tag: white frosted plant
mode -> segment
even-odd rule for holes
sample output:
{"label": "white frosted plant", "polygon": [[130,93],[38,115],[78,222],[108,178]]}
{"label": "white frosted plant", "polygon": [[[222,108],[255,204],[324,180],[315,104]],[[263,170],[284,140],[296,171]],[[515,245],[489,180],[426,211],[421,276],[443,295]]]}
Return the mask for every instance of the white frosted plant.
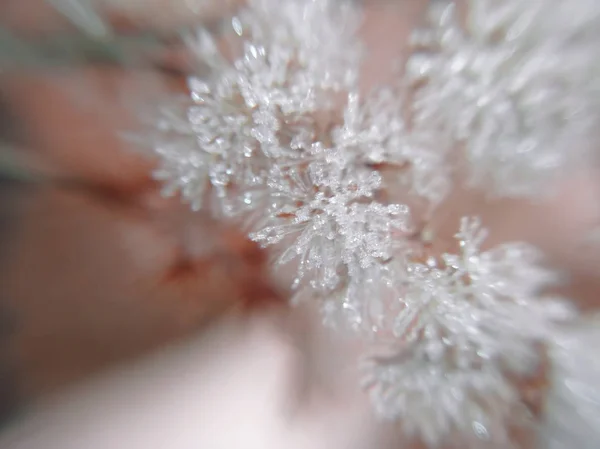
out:
{"label": "white frosted plant", "polygon": [[348,282],[361,276],[364,271],[394,257],[395,242],[394,233],[403,234],[410,232],[410,221],[407,207],[400,205],[384,205],[373,200],[373,196],[382,185],[382,178],[376,171],[349,169],[344,166],[344,160],[334,152],[329,158],[310,163],[304,168],[291,167],[284,171],[278,169],[270,176],[269,185],[273,192],[273,201],[259,231],[252,233],[249,237],[265,246],[285,243],[277,264],[284,265],[297,258],[298,270],[292,288],[300,288],[299,294],[304,295],[307,286],[320,297],[348,288]]}
{"label": "white frosted plant", "polygon": [[[192,103],[179,108],[175,113],[164,109],[163,115],[164,131],[168,135],[154,148],[160,159],[160,166],[154,173],[155,178],[165,182],[164,194],[171,195],[179,191],[197,211],[202,206],[210,186],[215,195],[226,201],[228,190],[234,183],[241,189],[252,189],[265,183],[267,167],[261,157],[259,144],[253,134],[254,126],[252,116],[239,109],[235,102],[235,94],[230,86],[225,83],[212,91],[209,85],[193,78],[189,83],[192,96]],[[224,202],[223,207],[228,205]]]}
{"label": "white frosted plant", "polygon": [[[278,59],[294,63],[288,66],[288,82],[295,94],[295,90],[309,96],[313,95],[316,102],[324,99],[316,97],[317,93],[329,90],[342,91],[352,86],[356,82],[358,74],[358,65],[361,55],[361,48],[356,38],[356,33],[361,17],[357,8],[349,2],[334,0],[308,1],[287,1],[283,4],[277,0],[248,0],[249,8],[240,14],[240,24],[245,24],[254,40],[264,46],[268,52]],[[303,70],[295,70],[291,66],[298,66]]]}
{"label": "white frosted plant", "polygon": [[572,2],[561,0],[468,0],[467,18],[462,22],[452,1],[432,1],[428,13],[428,26],[415,32],[413,42],[416,51],[407,66],[410,79],[417,85],[413,106],[414,118],[418,128],[437,137],[435,143],[442,151],[464,150],[461,157],[470,183],[496,196],[544,196],[564,169],[581,165],[594,147],[600,99],[598,44],[600,40],[600,16],[597,2],[585,0]]}
{"label": "white frosted plant", "polygon": [[366,165],[385,167],[390,171],[395,172],[394,179],[416,196],[436,205],[446,196],[450,187],[449,178],[449,171],[444,154],[439,152],[430,138],[424,133],[411,133],[407,124],[403,89],[397,86],[377,89],[362,98],[353,91],[349,94],[341,126],[333,130],[333,141],[336,146],[354,154],[357,160]]}
{"label": "white frosted plant", "polygon": [[[407,437],[422,441],[427,448],[443,447],[450,438],[466,442],[462,447],[514,447],[513,427],[529,427],[555,442],[571,437],[563,426],[541,426],[560,415],[558,403],[577,409],[585,396],[559,382],[573,378],[573,369],[562,348],[565,329],[578,326],[569,304],[544,292],[559,278],[541,265],[541,254],[528,244],[511,242],[484,251],[481,247],[485,236],[478,219],[463,218],[457,240],[461,249],[455,254],[435,254],[424,233],[431,213],[451,194],[457,180],[466,179],[459,187],[476,187],[499,197],[538,197],[547,195],[560,172],[594,160],[593,137],[600,112],[600,4],[593,0],[467,0],[467,15],[461,20],[452,1],[431,1],[424,27],[416,30],[403,77],[393,86],[381,86],[366,94],[360,90],[361,45],[357,33],[360,15],[355,2],[328,0],[251,0],[230,22],[229,31],[219,36],[201,27],[185,40],[198,61],[198,73],[188,78],[190,95],[183,103],[161,106],[151,141],[160,166],[154,175],[164,183],[166,195],[179,192],[195,208],[220,216],[239,217],[250,238],[272,253],[275,269],[286,267],[293,272],[290,286],[292,302],[317,301],[326,325],[355,332],[384,353],[368,358],[365,383],[379,417],[396,421]],[[548,416],[534,416],[522,395],[519,381],[535,378],[548,359],[551,378],[555,361],[559,378],[550,386]],[[584,412],[590,439],[599,444],[600,405],[592,404]],[[597,372],[594,368],[581,380],[596,396],[598,388],[590,385]],[[413,205],[426,203],[426,212]]]}
{"label": "white frosted plant", "polygon": [[[237,40],[226,34],[220,40],[202,27],[187,38],[188,44],[206,70],[205,76],[189,78],[190,104],[178,117],[172,113],[162,117],[163,130],[172,134],[154,147],[161,163],[154,176],[165,183],[165,193],[170,194],[180,191],[194,209],[200,209],[209,194],[218,197],[212,204],[216,214],[235,215],[245,209],[250,209],[266,195],[261,191],[274,160],[297,159],[305,148],[313,143],[315,128],[312,114],[331,107],[334,93],[351,85],[355,79],[360,50],[351,38],[355,20],[351,16],[353,9],[330,1],[319,2],[303,1],[288,2],[283,9],[273,0],[250,1],[250,6],[232,19],[231,32]],[[296,17],[312,18],[310,29],[299,25]],[[347,48],[345,52],[332,52],[341,47]]]}
{"label": "white frosted plant", "polygon": [[535,375],[544,359],[540,344],[552,339],[560,323],[569,321],[574,315],[568,304],[543,294],[543,290],[556,280],[553,274],[538,265],[539,253],[526,244],[508,243],[483,252],[479,248],[485,237],[478,220],[463,218],[458,236],[460,254],[443,254],[441,258],[429,258],[426,263],[410,263],[401,300],[404,306],[396,318],[391,331],[396,338],[387,349],[387,354],[374,356],[365,365],[367,376],[365,380],[378,412],[391,419],[398,419],[408,436],[421,438],[432,447],[440,445],[449,434],[470,436],[481,444],[489,440],[499,447],[510,447],[511,441],[507,426],[518,416],[522,422],[527,420],[526,408],[522,403],[515,379]]}

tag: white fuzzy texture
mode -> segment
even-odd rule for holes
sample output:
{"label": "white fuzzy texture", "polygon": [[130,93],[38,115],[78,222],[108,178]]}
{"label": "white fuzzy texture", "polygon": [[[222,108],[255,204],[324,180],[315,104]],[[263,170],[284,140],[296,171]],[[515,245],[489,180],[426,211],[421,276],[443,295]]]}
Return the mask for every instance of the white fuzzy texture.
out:
{"label": "white fuzzy texture", "polygon": [[453,1],[434,1],[429,11],[429,26],[416,33],[414,41],[417,50],[408,65],[413,82],[423,83],[417,90],[414,106],[415,120],[420,133],[433,134],[434,142],[441,150],[451,154],[458,148],[464,149],[463,156],[471,183],[496,196],[539,196],[548,193],[553,181],[564,169],[588,160],[589,151],[595,149],[595,131],[600,109],[600,62],[598,44],[600,37],[600,7],[595,1],[533,0],[473,0],[469,2],[468,17],[464,26],[460,22]]}
{"label": "white fuzzy texture", "polygon": [[[370,342],[386,346],[387,355],[373,358],[367,367],[367,379],[376,412],[384,418],[398,419],[406,434],[436,448],[450,436],[463,435],[467,445],[505,447],[513,444],[508,426],[528,422],[528,412],[514,379],[535,376],[545,347],[555,348],[558,326],[574,318],[564,300],[549,298],[543,292],[557,277],[540,265],[540,254],[530,246],[513,241],[484,252],[480,247],[484,234],[477,219],[463,219],[458,236],[461,251],[419,262],[424,243],[415,237],[420,216],[409,205],[424,200],[431,211],[451,193],[454,181],[466,173],[468,183],[499,197],[544,196],[563,169],[594,160],[592,149],[600,111],[600,3],[590,0],[471,0],[466,23],[458,21],[450,1],[432,1],[427,26],[415,33],[414,52],[398,85],[378,88],[366,96],[357,94],[362,50],[356,35],[360,15],[351,3],[332,0],[250,0],[248,7],[232,19],[230,32],[219,40],[202,27],[187,41],[205,71],[189,78],[190,98],[180,104],[162,106],[152,147],[161,164],[155,175],[165,183],[165,194],[180,193],[194,208],[241,220],[253,240],[273,250],[275,268],[291,265],[293,300],[319,300],[325,324],[341,329],[351,328]],[[558,385],[553,393],[576,408],[583,397]],[[390,201],[401,189],[407,204]],[[584,419],[594,423],[600,415],[593,409]],[[567,368],[560,352],[551,352],[560,366]],[[222,51],[224,41],[230,45],[230,52]]]}
{"label": "white fuzzy texture", "polygon": [[542,355],[538,343],[552,339],[558,323],[571,320],[573,311],[564,302],[540,293],[553,279],[553,274],[537,266],[539,255],[534,248],[524,244],[507,244],[482,252],[480,246],[486,236],[478,221],[464,218],[457,236],[461,249],[460,255],[444,254],[441,261],[430,258],[426,264],[410,264],[402,301],[405,307],[396,318],[392,330],[396,340],[389,343],[387,355],[375,355],[366,365],[368,385],[376,407],[381,414],[391,419],[398,419],[408,435],[419,437],[431,446],[439,446],[447,436],[459,432],[467,437],[474,432],[479,446],[491,441],[495,447],[510,447],[511,441],[505,426],[509,421],[523,426],[528,417],[525,408],[521,403],[515,379],[533,375],[539,367]]}
{"label": "white fuzzy texture", "polygon": [[596,318],[583,321],[578,326],[558,334],[550,348],[553,365],[551,389],[546,403],[544,425],[539,444],[540,449],[591,449],[600,447],[600,357],[597,350],[600,340],[600,319]]}

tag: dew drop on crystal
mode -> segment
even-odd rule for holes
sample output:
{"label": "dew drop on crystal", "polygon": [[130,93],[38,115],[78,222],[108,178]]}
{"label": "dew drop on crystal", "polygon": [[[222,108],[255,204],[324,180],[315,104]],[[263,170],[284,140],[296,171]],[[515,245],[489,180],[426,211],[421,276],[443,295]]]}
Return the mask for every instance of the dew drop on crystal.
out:
{"label": "dew drop on crystal", "polygon": [[234,17],[232,20],[232,26],[235,32],[238,36],[242,36],[243,34],[243,27],[241,22],[239,18],[238,17]]}

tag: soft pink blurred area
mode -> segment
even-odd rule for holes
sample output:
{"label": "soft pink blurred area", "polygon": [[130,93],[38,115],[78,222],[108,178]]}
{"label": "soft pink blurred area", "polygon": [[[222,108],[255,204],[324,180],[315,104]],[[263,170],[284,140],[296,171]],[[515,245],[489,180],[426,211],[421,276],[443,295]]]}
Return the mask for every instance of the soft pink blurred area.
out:
{"label": "soft pink blurred area", "polygon": [[[109,17],[109,26],[116,29],[124,29],[147,28],[165,30],[170,30],[196,23],[200,20],[207,21],[213,21],[234,10],[244,3],[244,0],[222,0],[218,1],[206,0],[93,0],[89,2],[79,2],[85,5],[87,3],[93,5],[99,16],[103,18]],[[27,35],[42,35],[50,33],[76,29],[76,25],[56,9],[52,4],[53,0],[3,0],[0,4],[0,23]],[[77,3],[72,0],[62,0],[62,4]],[[61,4],[58,0],[53,4]]]}
{"label": "soft pink blurred area", "polygon": [[[26,401],[41,402],[33,415],[0,438],[1,449],[191,448],[226,449],[353,449],[382,447],[393,432],[374,423],[354,370],[357,349],[349,341],[332,340],[312,313],[285,308],[285,292],[276,289],[268,271],[267,256],[246,240],[241,232],[192,212],[177,199],[163,199],[150,175],[154,162],[118,135],[139,125],[136,115],[142,102],[183,91],[184,77],[145,68],[99,66],[0,72],[0,92],[20,128],[15,154],[33,173],[52,179],[52,183],[5,191],[0,198],[10,220],[0,256],[1,300],[15,318],[15,331],[4,353],[18,380],[16,388]],[[450,250],[460,216],[478,213],[491,228],[490,244],[522,238],[539,246],[549,255],[549,262],[569,275],[563,290],[585,309],[597,308],[600,252],[582,242],[586,233],[600,221],[598,174],[590,171],[563,181],[554,200],[538,204],[491,200],[459,190],[433,218],[437,252]],[[368,9],[363,31],[369,50],[364,89],[393,78],[393,55],[402,54],[410,26],[419,18],[423,5],[420,0],[377,1]],[[75,29],[42,0],[5,0],[0,3],[0,22],[27,34],[40,34]],[[173,29],[197,17],[179,13],[169,16],[173,2],[154,0],[151,7],[109,0],[102,3],[112,14],[115,27]],[[222,7],[236,7],[231,1],[209,12],[206,20],[218,18]]]}
{"label": "soft pink blurred area", "polygon": [[[305,365],[307,347],[290,338],[276,323],[285,317],[271,315],[249,320],[225,321],[205,333],[202,339],[194,340],[112,374],[40,406],[27,420],[12,427],[0,437],[0,447],[11,449],[41,448],[54,449],[102,448],[159,449],[168,448],[287,449],[362,449],[377,447],[376,425],[351,381],[353,377],[343,370],[328,373],[336,378],[335,384],[326,385],[313,382],[312,375]],[[332,349],[324,336],[320,341],[321,350]],[[307,385],[308,389],[298,394],[298,385]],[[294,320],[297,324],[301,318],[297,315]]]}
{"label": "soft pink blurred area", "polygon": [[[154,162],[125,141],[119,134],[139,127],[135,114],[142,100],[151,101],[151,97],[180,91],[184,81],[149,70],[131,70],[103,65],[43,70],[5,71],[0,77],[0,87],[4,100],[20,129],[15,154],[35,176],[53,180],[39,187],[11,190],[12,232],[7,237],[0,270],[3,299],[15,317],[17,331],[10,344],[11,365],[16,367],[20,393],[27,399],[42,396],[112,366],[202,329],[209,319],[241,303],[254,302],[257,295],[275,297],[264,277],[261,255],[233,231],[216,225],[201,214],[193,214],[177,199],[163,200],[150,176]],[[50,24],[54,20],[29,16],[29,11],[43,15],[45,2],[25,8],[27,2],[2,2],[6,14],[1,16],[11,25],[42,31],[36,20]]]}

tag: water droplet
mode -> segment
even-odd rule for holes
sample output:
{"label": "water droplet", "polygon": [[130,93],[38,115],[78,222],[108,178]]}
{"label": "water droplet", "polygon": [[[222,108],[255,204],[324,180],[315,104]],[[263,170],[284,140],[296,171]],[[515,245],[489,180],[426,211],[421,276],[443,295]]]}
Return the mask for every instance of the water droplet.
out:
{"label": "water droplet", "polygon": [[253,58],[256,59],[258,58],[258,52],[257,48],[253,45],[252,44],[249,48],[250,53]]}
{"label": "water droplet", "polygon": [[489,440],[490,436],[488,431],[482,423],[475,421],[472,423],[472,427],[474,432],[477,437],[483,440]]}
{"label": "water droplet", "polygon": [[232,22],[232,26],[234,30],[238,36],[242,36],[243,34],[243,26],[241,22],[238,17],[233,17]]}

